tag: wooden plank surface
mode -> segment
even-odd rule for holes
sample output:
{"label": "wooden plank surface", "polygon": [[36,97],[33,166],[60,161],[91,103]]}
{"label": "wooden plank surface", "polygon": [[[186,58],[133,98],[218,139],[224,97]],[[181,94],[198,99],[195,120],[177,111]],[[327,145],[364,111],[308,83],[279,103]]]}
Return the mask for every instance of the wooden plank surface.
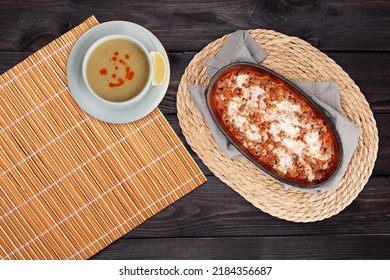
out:
{"label": "wooden plank surface", "polygon": [[[177,0],[163,1],[105,1],[39,0],[35,1],[1,0],[0,5],[0,73],[4,72],[35,51],[80,23],[93,14],[101,22],[113,20],[127,20],[143,25],[154,33],[161,41],[167,50],[172,71],[170,84],[167,94],[159,107],[207,177],[208,182],[164,210],[97,254],[92,259],[390,259],[390,56],[390,2],[385,0],[371,1],[358,0],[354,1],[341,0],[299,1],[266,0],[262,1],[181,1]],[[365,188],[347,208],[337,215],[323,221],[305,224],[288,222],[271,216],[254,207],[213,175],[186,143],[177,120],[176,99],[177,88],[184,70],[194,55],[209,43],[222,36],[240,29],[252,29],[256,28],[271,29],[304,39],[324,52],[338,63],[351,77],[360,88],[373,110],[380,136],[378,156],[373,174]]]}
{"label": "wooden plank surface", "polygon": [[92,259],[116,259],[120,260],[141,259],[213,259],[219,260],[242,259],[289,259],[302,259],[306,260],[311,259],[332,260],[347,259],[362,260],[375,259],[390,259],[390,237],[386,235],[356,236],[345,236],[331,235],[329,236],[279,237],[272,236],[252,238],[189,238],[147,239],[129,239],[123,238],[112,244],[110,250],[104,250],[92,257]]}
{"label": "wooden plank surface", "polygon": [[93,14],[102,22],[115,19],[126,20],[141,24],[155,33],[169,51],[184,51],[199,50],[211,41],[238,29],[249,29],[258,28],[273,29],[292,36],[297,36],[308,41],[324,50],[354,50],[387,51],[390,47],[390,37],[385,35],[389,32],[388,16],[390,9],[390,2],[385,0],[379,1],[368,1],[362,0],[350,1],[346,0],[294,1],[272,0],[256,1],[246,0],[210,1],[206,0],[194,1],[173,0],[169,1],[83,1],[61,0],[55,2],[48,0],[29,1],[13,0],[1,0],[1,6],[0,25],[8,27],[1,33],[0,40],[1,44],[0,49],[9,50],[35,49],[46,44],[46,42],[59,36],[71,27],[80,23],[86,18]]}

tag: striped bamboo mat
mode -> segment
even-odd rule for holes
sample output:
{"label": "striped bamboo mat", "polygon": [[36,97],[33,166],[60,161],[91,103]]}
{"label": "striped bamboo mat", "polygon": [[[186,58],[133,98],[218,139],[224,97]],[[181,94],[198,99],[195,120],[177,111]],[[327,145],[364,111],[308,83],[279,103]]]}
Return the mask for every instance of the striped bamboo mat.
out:
{"label": "striped bamboo mat", "polygon": [[66,71],[67,60],[73,45],[81,35],[99,23],[92,17],[35,53],[0,77],[1,155],[0,259],[87,259],[120,237],[204,182],[205,178],[160,111],[156,109],[143,119],[129,124],[117,125],[101,122],[84,113],[73,100],[67,86]]}

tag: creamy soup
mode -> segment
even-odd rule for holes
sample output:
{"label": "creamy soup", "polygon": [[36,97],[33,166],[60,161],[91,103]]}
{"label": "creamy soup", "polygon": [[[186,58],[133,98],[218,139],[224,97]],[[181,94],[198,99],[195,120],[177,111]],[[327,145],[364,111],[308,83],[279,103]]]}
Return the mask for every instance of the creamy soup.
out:
{"label": "creamy soup", "polygon": [[86,77],[90,86],[94,92],[102,98],[109,101],[116,102],[120,102],[130,100],[139,94],[145,86],[149,75],[149,66],[147,58],[145,54],[137,45],[130,41],[123,39],[114,39],[101,43],[91,54],[86,65]]}

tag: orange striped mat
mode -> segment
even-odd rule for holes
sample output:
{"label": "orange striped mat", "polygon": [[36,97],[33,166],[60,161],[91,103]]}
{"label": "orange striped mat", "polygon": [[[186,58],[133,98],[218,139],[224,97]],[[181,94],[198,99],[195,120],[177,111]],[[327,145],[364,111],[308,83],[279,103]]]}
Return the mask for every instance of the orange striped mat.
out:
{"label": "orange striped mat", "polygon": [[67,60],[72,47],[80,36],[99,22],[92,17],[57,39],[2,75],[0,79],[1,165],[0,259],[87,259],[120,237],[204,182],[205,178],[158,108],[139,121],[122,125],[115,125],[99,121],[83,112],[73,100],[67,86],[66,71]]}

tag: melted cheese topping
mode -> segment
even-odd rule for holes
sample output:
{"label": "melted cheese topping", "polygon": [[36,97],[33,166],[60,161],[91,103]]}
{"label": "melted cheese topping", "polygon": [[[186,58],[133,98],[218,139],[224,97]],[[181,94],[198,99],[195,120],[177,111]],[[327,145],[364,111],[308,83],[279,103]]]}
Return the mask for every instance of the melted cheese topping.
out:
{"label": "melted cheese topping", "polygon": [[[300,120],[300,116],[304,114],[301,103],[296,103],[291,100],[282,98],[278,98],[270,94],[271,90],[250,82],[249,75],[240,73],[234,79],[230,78],[229,83],[232,90],[239,89],[240,94],[236,94],[232,97],[221,95],[220,100],[228,100],[227,109],[225,113],[228,121],[234,124],[235,129],[237,129],[247,137],[243,142],[244,147],[256,147],[259,152],[259,156],[271,156],[275,160],[271,160],[274,164],[273,168],[283,174],[289,173],[294,174],[299,170],[300,177],[310,181],[316,180],[316,175],[313,169],[313,161],[320,162],[324,167],[328,167],[328,161],[332,158],[332,153],[326,153],[323,148],[323,143],[319,133],[322,130],[311,123]],[[274,94],[279,94],[278,89],[273,89]]]}

